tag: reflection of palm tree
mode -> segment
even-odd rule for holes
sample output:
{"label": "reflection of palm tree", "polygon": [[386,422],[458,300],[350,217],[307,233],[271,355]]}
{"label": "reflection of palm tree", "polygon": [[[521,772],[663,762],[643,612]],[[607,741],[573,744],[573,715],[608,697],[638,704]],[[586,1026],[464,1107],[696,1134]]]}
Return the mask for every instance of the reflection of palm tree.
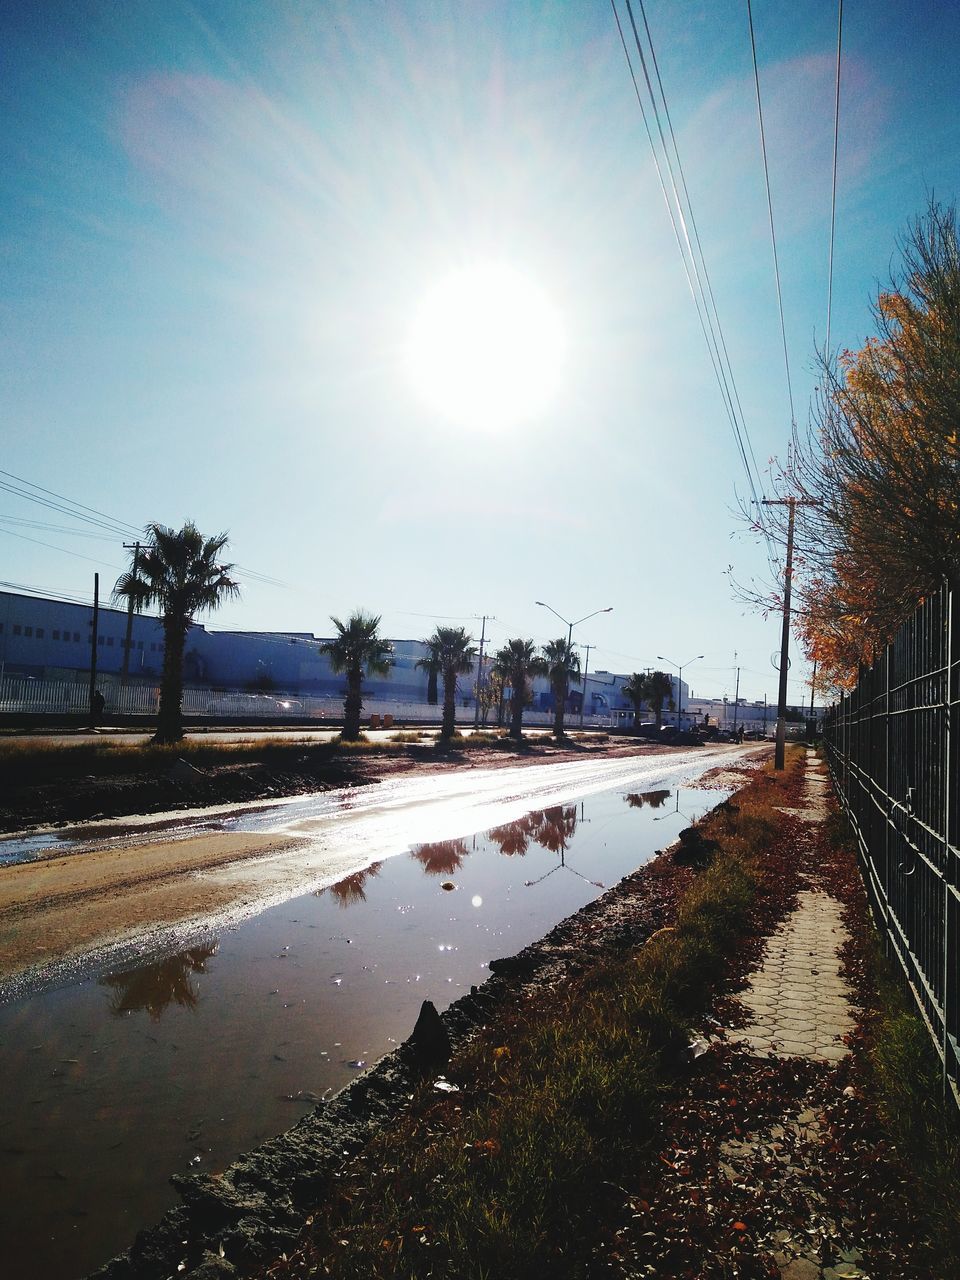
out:
{"label": "reflection of palm tree", "polygon": [[642,808],[645,804],[652,808],[661,808],[671,793],[668,788],[640,793],[631,793],[626,795],[625,800],[631,808]]}
{"label": "reflection of palm tree", "polygon": [[425,872],[434,875],[452,875],[458,870],[469,851],[464,839],[457,839],[423,844],[411,849],[411,856],[421,863]]}
{"label": "reflection of palm tree", "polygon": [[531,815],[489,830],[486,834],[486,838],[498,845],[501,853],[507,856],[521,856],[525,855],[529,846],[530,833],[529,828],[529,819]]}
{"label": "reflection of palm tree", "polygon": [[577,825],[577,811],[575,806],[554,806],[541,812],[538,816],[540,820],[537,829],[532,834],[536,843],[554,853],[558,853],[566,849],[575,832]]}
{"label": "reflection of palm tree", "polygon": [[316,896],[320,896],[328,890],[341,908],[345,908],[355,903],[366,901],[365,884],[368,878],[377,876],[383,863],[375,862],[368,867],[355,872],[336,883],[318,891]]}
{"label": "reflection of palm tree", "polygon": [[113,989],[110,1005],[112,1014],[119,1016],[146,1009],[152,1021],[159,1021],[161,1014],[171,1003],[191,1009],[197,1006],[199,995],[189,978],[192,973],[206,973],[206,961],[217,953],[219,943],[215,939],[211,944],[196,947],[166,958],[158,962],[131,970],[105,976],[100,983]]}
{"label": "reflection of palm tree", "polygon": [[517,820],[492,829],[486,833],[487,838],[499,846],[501,853],[508,856],[524,856],[531,841],[555,853],[565,850],[576,829],[577,823],[576,805],[566,807],[554,806],[546,810],[532,812]]}

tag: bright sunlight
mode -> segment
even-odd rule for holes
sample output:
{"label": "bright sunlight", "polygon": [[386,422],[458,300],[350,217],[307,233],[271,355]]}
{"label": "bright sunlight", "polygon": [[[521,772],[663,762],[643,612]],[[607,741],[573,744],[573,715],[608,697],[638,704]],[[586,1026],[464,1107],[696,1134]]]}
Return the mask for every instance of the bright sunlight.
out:
{"label": "bright sunlight", "polygon": [[427,293],[414,319],[406,352],[407,370],[418,392],[438,414],[470,427],[498,430],[532,418],[545,409],[558,390],[564,335],[557,310],[535,283],[511,267],[490,263],[460,269],[442,280]]}

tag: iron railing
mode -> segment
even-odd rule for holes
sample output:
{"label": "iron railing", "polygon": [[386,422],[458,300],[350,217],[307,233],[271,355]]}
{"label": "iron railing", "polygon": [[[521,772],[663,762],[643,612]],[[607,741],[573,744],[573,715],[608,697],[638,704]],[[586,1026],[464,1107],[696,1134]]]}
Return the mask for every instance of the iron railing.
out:
{"label": "iron railing", "polygon": [[958,988],[958,930],[960,923],[960,639],[960,595],[945,587],[928,599],[902,627],[882,657],[826,717],[824,733],[828,757],[838,795],[855,832],[871,904],[888,952],[898,960],[941,1059],[944,1088],[960,1102]]}

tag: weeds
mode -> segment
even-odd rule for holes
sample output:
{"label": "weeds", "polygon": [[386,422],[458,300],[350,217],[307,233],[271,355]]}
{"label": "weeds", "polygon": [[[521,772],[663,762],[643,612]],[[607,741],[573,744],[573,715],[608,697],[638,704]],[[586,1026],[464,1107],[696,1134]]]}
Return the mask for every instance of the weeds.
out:
{"label": "weeds", "polygon": [[762,852],[776,830],[772,806],[783,799],[780,779],[760,774],[737,806],[722,807],[704,821],[704,834],[721,844],[714,862],[696,878],[683,898],[673,930],[657,932],[642,948],[592,968],[577,981],[521,1006],[505,1036],[502,1024],[478,1036],[448,1072],[461,1092],[440,1099],[425,1084],[411,1113],[375,1139],[324,1226],[290,1266],[278,1264],[269,1274],[285,1276],[327,1273],[340,1277],[507,1277],[584,1275],[589,1267],[589,1244],[606,1188],[657,1138],[661,1094],[684,1054],[692,1025],[707,1007],[745,930],[761,875]]}

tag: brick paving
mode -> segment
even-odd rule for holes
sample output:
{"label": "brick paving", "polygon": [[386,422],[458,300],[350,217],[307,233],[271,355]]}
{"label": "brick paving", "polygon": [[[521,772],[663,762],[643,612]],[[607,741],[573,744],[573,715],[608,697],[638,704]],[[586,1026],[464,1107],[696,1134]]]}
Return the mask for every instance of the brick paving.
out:
{"label": "brick paving", "polygon": [[[800,893],[798,907],[768,940],[761,966],[750,978],[748,989],[741,998],[753,1020],[732,1038],[759,1055],[800,1056],[835,1063],[848,1052],[843,1037],[855,1027],[849,989],[840,975],[839,950],[849,938],[841,917],[841,904],[817,885],[814,871],[811,888]],[[818,824],[826,815],[829,783],[809,756],[804,782],[804,808],[797,813],[806,821]]]}
{"label": "brick paving", "polygon": [[[768,940],[760,967],[750,976],[747,990],[740,997],[752,1018],[749,1024],[729,1037],[757,1057],[799,1057],[834,1064],[849,1052],[843,1037],[855,1027],[850,989],[841,976],[839,951],[849,936],[842,920],[842,905],[820,885],[812,858],[808,863],[809,888],[798,894],[798,906]],[[736,1180],[758,1152],[779,1152],[785,1137],[791,1137],[805,1154],[792,1154],[779,1175],[806,1204],[809,1215],[806,1231],[778,1231],[778,1247],[772,1252],[782,1280],[870,1280],[859,1266],[860,1251],[831,1249],[838,1227],[827,1211],[823,1189],[816,1185],[817,1148],[822,1140],[820,1117],[810,1110],[793,1115],[784,1114],[781,1123],[765,1130],[743,1135],[742,1141],[724,1143],[723,1152],[729,1167],[726,1176]],[[823,767],[808,753],[803,784],[803,808],[782,810],[813,826],[827,818],[830,785]],[[832,1256],[832,1265],[822,1265],[822,1255]]]}

